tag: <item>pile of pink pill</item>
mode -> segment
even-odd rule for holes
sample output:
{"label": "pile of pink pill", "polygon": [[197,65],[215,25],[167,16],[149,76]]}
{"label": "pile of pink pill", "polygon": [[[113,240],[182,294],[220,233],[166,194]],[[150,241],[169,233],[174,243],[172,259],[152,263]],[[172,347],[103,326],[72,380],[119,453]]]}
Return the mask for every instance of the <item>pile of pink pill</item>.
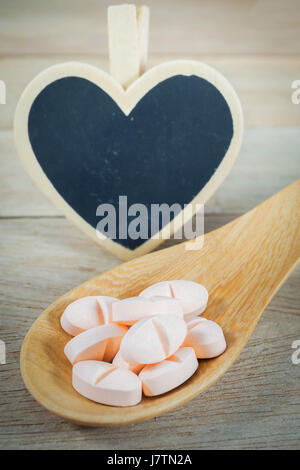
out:
{"label": "pile of pink pill", "polygon": [[69,304],[61,317],[61,327],[73,337],[66,345],[64,351],[72,366],[72,384],[75,390],[86,398],[102,404],[116,406],[133,406],[141,401],[142,393],[147,396],[155,396],[168,392],[188,380],[198,368],[198,359],[213,358],[223,353],[226,348],[226,343],[222,329],[217,323],[198,316],[205,310],[208,299],[208,293],[205,287],[195,282],[183,280],[174,280],[157,283],[143,290],[138,296],[121,300],[105,296],[88,296]]}

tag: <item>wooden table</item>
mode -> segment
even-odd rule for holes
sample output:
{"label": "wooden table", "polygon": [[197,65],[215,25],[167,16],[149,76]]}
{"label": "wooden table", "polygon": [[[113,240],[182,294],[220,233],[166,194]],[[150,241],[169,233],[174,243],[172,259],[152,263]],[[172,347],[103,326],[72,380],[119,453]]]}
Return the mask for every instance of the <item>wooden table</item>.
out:
{"label": "wooden table", "polygon": [[[300,269],[294,272],[268,307],[246,348],[238,361],[217,384],[183,407],[151,421],[122,428],[89,429],[70,424],[45,411],[27,392],[20,376],[19,357],[21,343],[30,325],[48,304],[74,286],[118,264],[120,261],[91,242],[66,220],[58,212],[33,185],[21,166],[14,149],[12,127],[15,106],[23,88],[35,74],[51,64],[68,60],[79,60],[107,68],[106,7],[111,2],[95,0],[57,0],[17,2],[2,0],[0,7],[0,77],[7,85],[7,105],[0,105],[0,190],[1,310],[0,337],[7,345],[7,364],[0,366],[0,448],[21,449],[242,449],[295,449],[300,447],[300,406],[299,388],[300,366],[292,363],[292,341],[300,339]],[[300,107],[291,102],[291,82],[300,78],[300,13],[297,0],[252,2],[173,0],[151,0],[150,66],[175,57],[200,59],[218,68],[234,85],[241,99],[245,114],[246,130],[243,147],[238,161],[222,186],[206,206],[205,226],[206,232],[220,226],[245,212],[300,176]]]}

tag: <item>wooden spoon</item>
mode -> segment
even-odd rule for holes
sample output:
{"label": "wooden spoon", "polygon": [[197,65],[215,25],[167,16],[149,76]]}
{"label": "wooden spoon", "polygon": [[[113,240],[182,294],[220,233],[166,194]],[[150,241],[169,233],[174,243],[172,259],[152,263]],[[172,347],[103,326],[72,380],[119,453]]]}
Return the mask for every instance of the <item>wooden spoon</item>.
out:
{"label": "wooden spoon", "polygon": [[[21,352],[21,371],[25,384],[36,400],[48,410],[75,423],[92,426],[105,425],[122,425],[149,419],[181,405],[205,390],[224,374],[242,351],[253,331],[263,311],[283,282],[296,266],[300,256],[300,179],[246,214],[230,223],[206,235],[203,248],[197,251],[187,250],[185,243],[150,254],[123,264],[80,285],[57,300],[43,312],[30,329],[24,341]],[[191,379],[175,390],[154,398],[144,398],[137,406],[124,408],[105,406],[92,402],[78,394],[71,386],[71,367],[63,352],[64,346],[70,338],[60,327],[59,319],[66,306],[76,299],[89,295],[107,295],[122,298],[136,295],[144,288],[157,282],[171,279],[187,279],[199,282],[206,286],[210,295],[205,317],[218,322],[224,330],[228,346],[226,352],[218,358],[200,361],[200,367]]]}

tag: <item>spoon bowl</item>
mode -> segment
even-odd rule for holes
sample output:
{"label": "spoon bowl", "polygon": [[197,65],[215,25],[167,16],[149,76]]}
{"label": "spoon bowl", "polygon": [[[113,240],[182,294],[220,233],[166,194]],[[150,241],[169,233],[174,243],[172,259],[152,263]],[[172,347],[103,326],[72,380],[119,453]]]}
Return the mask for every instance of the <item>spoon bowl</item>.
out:
{"label": "spoon bowl", "polygon": [[[284,281],[297,265],[300,257],[300,179],[254,209],[230,223],[206,235],[203,247],[197,250],[191,249],[193,241],[177,245],[127,262],[76,287],[57,300],[45,310],[33,324],[23,343],[21,353],[21,373],[26,386],[35,399],[48,410],[63,418],[82,425],[95,426],[123,425],[150,419],[185,403],[209,387],[225,373],[244,348],[265,308]],[[104,295],[122,298],[138,295],[143,289],[154,283],[172,279],[185,279],[199,282],[207,288],[210,295],[205,317],[216,322],[223,328],[228,348],[222,355],[214,359],[200,360],[199,368],[189,380],[179,387],[163,395],[149,398],[144,397],[138,405],[124,408],[107,406],[92,402],[77,393],[72,386],[72,368],[64,354],[64,346],[70,338],[60,327],[60,317],[68,304],[82,297],[92,295]]]}

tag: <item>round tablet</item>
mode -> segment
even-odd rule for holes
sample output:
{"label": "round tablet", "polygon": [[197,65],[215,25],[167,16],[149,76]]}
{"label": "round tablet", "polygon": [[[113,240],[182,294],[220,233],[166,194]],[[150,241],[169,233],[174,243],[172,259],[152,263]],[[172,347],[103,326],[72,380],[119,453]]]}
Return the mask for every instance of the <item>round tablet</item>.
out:
{"label": "round tablet", "polygon": [[121,351],[118,351],[112,362],[112,365],[119,368],[123,368],[131,371],[137,374],[141,371],[144,366],[144,364],[130,363],[126,361],[125,361],[120,352]]}
{"label": "round tablet", "polygon": [[120,344],[122,338],[128,330],[126,327],[114,324],[109,324],[105,325],[102,325],[88,330],[72,338],[65,346],[64,353],[72,364],[80,361],[91,360],[109,361],[113,359],[114,355],[118,352]]}
{"label": "round tablet", "polygon": [[75,336],[91,328],[111,322],[111,310],[113,302],[118,302],[118,300],[112,297],[102,296],[88,296],[77,300],[69,304],[62,315],[60,321],[62,327],[69,335]]}
{"label": "round tablet", "polygon": [[135,297],[128,298],[112,304],[112,319],[114,322],[131,325],[143,318],[155,315],[168,314],[174,314],[183,317],[183,310],[180,301],[169,297],[156,296],[151,298]]}
{"label": "round tablet", "polygon": [[183,318],[176,315],[165,314],[146,318],[141,320],[133,325],[124,336],[121,342],[120,348],[120,352],[125,361],[132,363],[147,364],[151,364],[162,361],[173,354],[182,345],[187,333],[187,325]]}
{"label": "round tablet", "polygon": [[184,345],[193,348],[198,358],[212,358],[217,356],[221,354],[225,351],[226,347],[226,341],[223,332],[222,328],[216,323],[212,321],[203,319],[198,319],[192,321],[187,324],[188,328],[187,336],[185,340]]}
{"label": "round tablet", "polygon": [[179,300],[183,309],[184,315],[199,315],[205,310],[208,300],[208,293],[206,288],[202,285],[193,281],[183,280],[173,280],[169,281],[164,281],[153,285],[147,288],[140,293],[140,297],[150,298],[153,296],[162,296],[160,295],[171,297]]}
{"label": "round tablet", "polygon": [[102,404],[114,406],[131,406],[135,405],[141,401],[142,393],[142,383],[136,374],[126,369],[116,368],[111,364],[105,362],[95,361],[83,361],[74,365],[72,371],[72,385],[77,392],[89,399]]}
{"label": "round tablet", "polygon": [[157,364],[145,366],[142,370],[139,375],[143,385],[143,391],[146,396],[153,396],[163,394],[179,386],[191,377],[198,368],[198,362],[193,348],[187,347],[182,347],[171,357]]}

